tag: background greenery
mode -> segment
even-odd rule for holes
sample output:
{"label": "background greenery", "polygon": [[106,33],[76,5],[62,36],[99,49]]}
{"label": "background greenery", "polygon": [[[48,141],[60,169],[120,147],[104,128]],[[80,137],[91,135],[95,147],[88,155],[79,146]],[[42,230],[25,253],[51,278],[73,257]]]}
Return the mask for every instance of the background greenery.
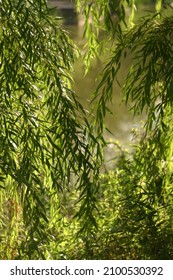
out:
{"label": "background greenery", "polygon": [[[90,1],[75,1],[78,12],[84,16],[84,35],[86,40],[85,51],[81,53],[62,26],[60,19],[53,16],[45,1],[41,0],[16,1],[4,0],[0,5],[0,83],[1,87],[0,100],[0,124],[1,128],[0,145],[0,259],[172,259],[173,255],[172,232],[173,228],[172,173],[173,146],[172,141],[172,79],[173,75],[172,60],[173,20],[171,7],[162,8],[162,1],[156,1],[156,10],[134,23],[135,15],[135,1],[110,1],[106,0]],[[105,126],[104,121],[106,114],[110,112],[111,99],[115,93],[113,89],[114,83],[118,83],[122,90],[123,101],[129,104],[134,114],[147,113],[142,135],[135,131],[137,141],[129,153],[112,139],[110,144],[115,147],[116,157],[111,170],[105,170],[103,152],[107,145],[104,135]],[[90,69],[91,60],[106,52],[107,60],[98,82],[89,111],[84,110],[71,86],[74,61],[83,56],[86,74]],[[118,75],[124,58],[130,61],[124,81],[118,82]]]}

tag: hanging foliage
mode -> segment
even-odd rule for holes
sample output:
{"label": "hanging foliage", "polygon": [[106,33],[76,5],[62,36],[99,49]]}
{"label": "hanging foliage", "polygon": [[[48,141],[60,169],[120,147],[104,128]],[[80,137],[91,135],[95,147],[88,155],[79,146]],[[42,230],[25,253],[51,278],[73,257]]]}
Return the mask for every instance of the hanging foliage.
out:
{"label": "hanging foliage", "polygon": [[[14,218],[14,224],[19,214],[23,217],[23,226],[18,225],[18,231],[24,230],[24,240],[27,244],[27,254],[31,258],[36,250],[43,258],[41,248],[49,239],[49,232],[46,230],[50,220],[49,209],[53,194],[57,195],[65,190],[74,188],[78,194],[75,199],[79,201],[78,213],[73,213],[84,218],[83,227],[95,222],[92,212],[95,207],[95,201],[94,197],[97,190],[97,180],[99,163],[101,156],[99,145],[87,119],[87,115],[70,86],[73,63],[79,52],[61,26],[58,18],[52,18],[45,1],[23,1],[19,0],[13,1],[0,1],[0,123],[1,130],[0,139],[0,154],[1,208],[13,213],[9,220]],[[7,230],[10,235],[15,233],[4,224],[6,216],[2,213],[1,225],[3,229],[2,237]],[[58,209],[61,202],[57,201],[54,211]]]}

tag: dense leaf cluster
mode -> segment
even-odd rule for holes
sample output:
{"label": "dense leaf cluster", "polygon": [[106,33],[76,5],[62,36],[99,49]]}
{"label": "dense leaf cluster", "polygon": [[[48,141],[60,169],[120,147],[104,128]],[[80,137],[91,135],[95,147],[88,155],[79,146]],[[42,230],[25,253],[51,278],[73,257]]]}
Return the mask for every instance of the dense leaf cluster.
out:
{"label": "dense leaf cluster", "polygon": [[[46,1],[4,1],[0,3],[1,16],[0,21],[0,123],[1,130],[0,141],[0,151],[1,193],[7,198],[1,200],[1,207],[13,212],[13,216],[18,215],[18,209],[13,209],[13,203],[22,208],[25,234],[24,243],[27,242],[29,256],[32,257],[32,252],[37,249],[41,254],[41,244],[48,240],[49,235],[46,230],[50,217],[49,209],[52,195],[71,188],[72,182],[78,192],[78,198],[81,206],[80,217],[85,216],[84,227],[90,221],[94,222],[92,211],[94,204],[93,196],[97,187],[96,179],[98,175],[99,158],[102,154],[98,151],[99,145],[94,135],[87,119],[87,115],[70,86],[72,69],[77,50],[61,26],[58,20],[51,17]],[[6,228],[5,217],[1,219],[2,235],[4,237]],[[59,207],[57,203],[55,210]]]}

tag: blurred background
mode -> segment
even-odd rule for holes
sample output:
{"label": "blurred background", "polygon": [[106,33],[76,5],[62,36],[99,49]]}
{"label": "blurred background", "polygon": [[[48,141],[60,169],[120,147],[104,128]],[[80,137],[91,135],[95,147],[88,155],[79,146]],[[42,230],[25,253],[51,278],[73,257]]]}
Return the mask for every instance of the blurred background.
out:
{"label": "blurred background", "polygon": [[[145,118],[145,115],[140,116],[135,118],[130,110],[130,106],[127,107],[122,101],[122,95],[121,90],[119,85],[115,83],[114,87],[113,98],[113,102],[110,106],[113,114],[107,114],[105,122],[107,128],[112,132],[110,133],[105,129],[105,136],[107,140],[112,139],[118,143],[120,143],[126,149],[131,149],[133,144],[136,142],[136,135],[141,132],[144,118]],[[107,58],[103,56],[96,59],[92,62],[91,69],[88,74],[84,77],[84,70],[83,59],[78,60],[75,65],[75,70],[73,75],[74,81],[73,88],[78,96],[84,108],[88,109],[90,102],[92,98],[92,94],[97,84],[97,77],[101,74],[101,70]],[[62,22],[63,26],[68,32],[70,36],[75,42],[83,53],[85,52],[84,48],[85,42],[83,35],[83,25],[84,21],[81,15],[77,15],[75,8],[74,1],[70,0],[49,0],[48,3],[50,7],[55,8],[54,13],[62,18]],[[155,10],[155,0],[136,0],[136,10],[135,21],[142,15],[146,15]],[[116,155],[115,154],[114,146],[110,144],[107,149],[105,155],[107,162]],[[122,81],[126,71],[127,67],[130,63],[130,61],[124,60],[123,65],[120,71],[118,78],[120,82]],[[130,14],[130,9],[128,6],[126,12]]]}

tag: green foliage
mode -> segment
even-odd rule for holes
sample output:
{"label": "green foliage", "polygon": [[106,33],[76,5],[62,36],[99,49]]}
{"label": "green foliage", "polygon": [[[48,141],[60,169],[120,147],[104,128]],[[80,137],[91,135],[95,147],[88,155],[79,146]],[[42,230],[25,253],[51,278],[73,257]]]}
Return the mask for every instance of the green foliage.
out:
{"label": "green foliage", "polygon": [[[121,66],[122,58],[130,58],[130,63],[128,73],[123,85],[124,98],[126,102],[131,101],[133,105],[133,110],[135,114],[140,113],[145,109],[148,113],[148,118],[147,123],[150,129],[156,119],[157,119],[157,124],[164,114],[165,106],[167,106],[170,101],[170,90],[172,83],[172,70],[171,66],[172,52],[172,27],[173,25],[171,16],[166,16],[163,14],[162,19],[158,19],[157,14],[150,18],[146,19],[124,34],[119,36],[115,49],[109,62],[105,67],[101,82],[99,84],[95,94],[99,98],[98,103],[97,117],[98,127],[100,127],[105,115],[107,102],[112,100],[112,92],[114,80],[116,80],[118,72]],[[155,116],[158,115],[158,120]]]}
{"label": "green foliage", "polygon": [[[109,1],[105,0],[89,1],[76,1],[77,9],[85,16],[84,35],[87,40],[85,59],[86,69],[89,70],[90,60],[99,54],[104,48],[109,40],[111,57],[104,70],[93,99],[97,103],[95,121],[83,108],[71,87],[73,64],[80,52],[61,25],[59,19],[51,17],[51,12],[44,0],[11,1],[5,0],[0,2],[0,123],[1,130],[0,144],[0,258],[5,259],[167,259],[173,258],[172,221],[173,210],[172,191],[173,145],[172,100],[173,78],[172,57],[173,19],[171,13],[160,12],[162,1],[157,1],[157,13],[143,19],[134,26],[134,14],[136,1]],[[123,100],[130,104],[134,114],[146,113],[146,122],[141,139],[131,154],[128,154],[119,146],[118,159],[113,170],[101,175],[102,149],[106,144],[103,136],[104,120],[114,93],[113,86],[116,80],[122,88]],[[130,62],[123,83],[117,79],[123,61],[128,58]],[[131,6],[131,14],[129,19],[125,12],[127,6]]]}
{"label": "green foliage", "polygon": [[[150,177],[148,169],[147,172],[144,162],[146,163],[146,155],[151,157],[151,151],[148,147],[145,157],[142,158],[144,145],[146,149],[146,144],[139,147],[132,160],[126,159],[121,161],[117,167],[115,172],[110,173],[103,178],[102,181],[103,187],[107,190],[103,193],[109,202],[107,206],[109,210],[109,218],[104,215],[104,221],[107,226],[107,235],[105,238],[103,234],[100,236],[106,245],[101,256],[104,259],[172,259],[173,254],[172,231],[172,191],[170,187],[165,188],[162,182],[167,174],[167,171],[161,167],[161,162],[157,161],[152,167],[150,165]],[[102,215],[106,214],[105,207]],[[104,207],[106,202],[102,201]],[[110,194],[112,189],[112,198]],[[109,195],[107,194],[109,188]]]}
{"label": "green foliage", "polygon": [[75,238],[77,231],[80,227],[80,223],[70,219],[68,213],[65,220],[64,218],[62,230],[57,237],[58,243],[52,240],[50,251],[53,258],[59,257],[65,259],[172,259],[173,255],[173,248],[172,231],[173,227],[172,220],[173,216],[172,185],[172,174],[170,184],[165,186],[164,179],[170,176],[170,173],[165,162],[158,157],[158,155],[154,154],[152,164],[149,160],[153,151],[153,132],[146,140],[143,136],[141,142],[137,145],[135,154],[131,155],[125,151],[120,146],[121,153],[115,169],[105,174],[101,175],[99,180],[100,186],[97,196],[97,208],[99,213],[96,217],[98,228],[96,229],[92,228],[90,233],[83,232],[83,234]]}
{"label": "green foliage", "polygon": [[110,238],[113,239],[113,251],[116,250],[114,245],[121,240],[120,244],[122,245],[120,258],[158,259],[168,259],[172,258],[173,251],[172,242],[172,168],[172,135],[173,131],[172,116],[172,79],[173,75],[172,66],[172,38],[173,25],[172,16],[168,11],[145,18],[130,30],[120,34],[111,58],[105,68],[100,82],[95,93],[95,97],[98,101],[96,123],[98,127],[98,131],[102,133],[103,129],[103,122],[106,112],[109,111],[108,104],[112,101],[113,85],[118,76],[123,59],[130,59],[129,68],[121,85],[124,96],[124,101],[130,103],[134,114],[141,114],[144,110],[147,117],[143,136],[141,138],[141,143],[136,147],[136,151],[131,160],[123,161],[120,170],[116,170],[120,175],[115,175],[111,181],[120,189],[121,194],[118,201],[122,198],[122,203],[120,203],[120,212],[118,216],[115,213],[115,220],[113,234]]}
{"label": "green foliage", "polygon": [[[147,139],[143,136],[140,143],[137,145],[135,153],[130,155],[121,148],[121,154],[114,170],[100,176],[100,187],[97,196],[97,208],[99,212],[97,219],[98,229],[92,229],[89,236],[84,234],[78,239],[73,240],[67,253],[65,245],[63,252],[65,253],[64,257],[83,259],[172,259],[173,255],[173,245],[172,234],[173,226],[172,221],[173,215],[172,182],[172,175],[167,167],[167,163],[158,157],[159,151],[153,155],[153,132]],[[72,223],[70,227],[74,226],[73,231],[73,235],[79,225]],[[170,177],[169,184],[165,185],[165,178]],[[64,231],[69,234],[69,231],[65,226]],[[72,240],[72,232],[67,238]],[[152,165],[150,160],[152,154]]]}
{"label": "green foliage", "polygon": [[162,5],[162,0],[157,0],[156,3],[156,11],[159,12],[161,11]]}
{"label": "green foliage", "polygon": [[[18,241],[14,237],[17,247],[22,247],[22,257],[27,255],[29,258],[44,257],[44,246],[51,236],[48,225],[51,219],[50,209],[51,201],[53,195],[71,188],[72,181],[77,191],[80,208],[80,217],[84,217],[83,227],[90,223],[95,222],[92,213],[95,203],[94,197],[97,189],[97,181],[99,163],[101,155],[98,142],[94,135],[87,119],[87,115],[70,86],[72,66],[78,51],[58,22],[58,20],[51,17],[45,1],[26,1],[16,0],[15,2],[9,1],[4,1],[0,3],[1,16],[0,21],[0,83],[1,87],[0,104],[0,125],[1,129],[0,144],[0,160],[2,208],[9,212],[12,206],[13,215],[10,219],[15,220],[22,210],[23,224],[16,229],[23,231],[22,240]],[[3,227],[3,232],[8,231],[6,222]],[[54,211],[59,207],[60,202],[56,203]],[[10,234],[17,234],[14,227]],[[2,234],[2,245],[6,235]],[[12,205],[17,205],[14,212]],[[9,254],[3,258],[10,258]],[[2,253],[6,247],[2,247]]]}
{"label": "green foliage", "polygon": [[130,0],[120,0],[116,1],[112,0],[102,0],[92,1],[88,4],[88,0],[75,0],[76,5],[78,13],[84,16],[84,36],[88,42],[85,47],[86,51],[84,58],[85,68],[86,66],[86,73],[89,69],[91,60],[96,57],[101,55],[104,50],[105,46],[105,36],[108,41],[112,38],[114,38],[118,30],[121,30],[121,25],[123,22],[126,26],[125,8],[126,4],[129,4]]}

